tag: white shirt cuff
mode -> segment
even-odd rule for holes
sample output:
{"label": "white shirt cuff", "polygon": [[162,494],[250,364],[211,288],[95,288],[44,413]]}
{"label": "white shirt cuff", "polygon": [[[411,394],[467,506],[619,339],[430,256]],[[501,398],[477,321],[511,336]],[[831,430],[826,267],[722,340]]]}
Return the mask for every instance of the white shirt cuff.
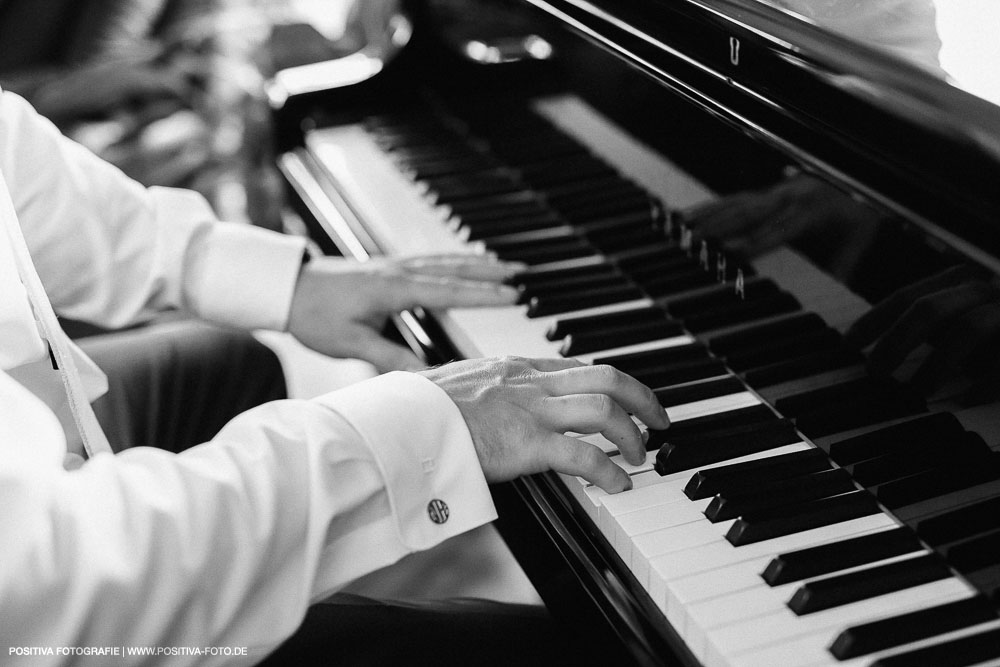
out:
{"label": "white shirt cuff", "polygon": [[241,223],[215,222],[201,228],[188,253],[184,276],[185,304],[200,317],[221,324],[250,329],[286,330],[293,295],[306,245],[305,238],[282,234]]}
{"label": "white shirt cuff", "polygon": [[331,393],[315,400],[335,410],[356,429],[373,455],[385,481],[388,497],[402,543],[411,550],[425,550],[446,539],[494,520],[497,516],[468,428],[458,408],[445,392],[428,379],[414,373],[394,372]]}

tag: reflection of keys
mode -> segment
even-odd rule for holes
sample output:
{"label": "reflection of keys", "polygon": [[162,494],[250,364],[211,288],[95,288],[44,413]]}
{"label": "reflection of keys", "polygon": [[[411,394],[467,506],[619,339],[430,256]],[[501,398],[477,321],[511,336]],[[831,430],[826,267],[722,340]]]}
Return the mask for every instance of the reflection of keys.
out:
{"label": "reflection of keys", "polygon": [[[308,141],[345,200],[388,254],[482,250],[531,265],[518,281],[523,302],[510,308],[453,310],[438,317],[452,341],[464,356],[516,354],[529,357],[573,356],[589,363],[609,363],[649,384],[666,407],[674,428],[652,437],[645,463],[630,466],[601,435],[578,436],[603,450],[633,478],[633,490],[612,496],[574,477],[561,476],[567,488],[697,657],[706,665],[816,665],[837,663],[828,648],[848,627],[879,656],[935,644],[935,634],[958,642],[958,653],[977,651],[996,614],[973,601],[974,589],[958,578],[854,482],[870,483],[879,500],[900,505],[900,517],[944,511],[936,497],[962,495],[1000,481],[981,446],[941,414],[913,420],[926,408],[894,384],[866,376],[860,354],[845,347],[839,333],[866,305],[794,253],[783,249],[744,266],[728,260],[704,261],[712,251],[706,243],[690,254],[662,232],[663,212],[650,193],[679,208],[705,199],[707,191],[670,164],[652,156],[579,104],[564,98],[539,105],[577,140],[533,119],[515,118],[516,133],[503,136],[473,118],[468,125],[485,139],[468,145],[433,126],[412,128],[406,119],[318,131]],[[893,622],[896,615],[943,605],[957,611],[905,622],[908,635],[891,645],[868,624]],[[915,476],[937,474],[941,460],[920,437],[925,432],[955,444],[965,468],[954,466],[943,474],[946,483]],[[833,435],[854,427],[873,429],[874,435],[846,441]],[[786,563],[785,577],[768,582],[760,575],[775,562]],[[833,462],[808,442],[825,435]],[[990,548],[989,525],[986,536],[962,536]],[[881,426],[901,420],[914,426],[892,431]],[[976,563],[960,548],[951,562]],[[845,664],[868,664],[848,650]],[[691,490],[696,472],[702,486],[707,496]],[[909,457],[892,448],[894,442],[907,443]]]}

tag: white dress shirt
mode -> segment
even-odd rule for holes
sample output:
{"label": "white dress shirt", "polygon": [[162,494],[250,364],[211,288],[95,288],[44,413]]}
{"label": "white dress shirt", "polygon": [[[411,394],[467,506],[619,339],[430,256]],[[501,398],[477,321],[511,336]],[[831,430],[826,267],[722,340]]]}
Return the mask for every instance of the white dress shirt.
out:
{"label": "white dress shirt", "polygon": [[[0,526],[0,664],[253,664],[295,630],[308,605],[360,576],[495,518],[495,511],[466,426],[457,407],[440,388],[419,375],[397,372],[309,401],[279,401],[252,410],[232,421],[214,440],[178,455],[140,447],[119,455],[99,454],[75,471],[62,468],[68,440],[45,387],[59,386],[32,312],[39,307],[26,292],[8,219],[0,229]],[[142,187],[66,139],[17,96],[0,92],[0,196],[8,190],[35,267],[58,314],[118,327],[164,308],[181,306],[213,321],[251,327],[284,328],[302,250],[301,241],[243,226],[218,223],[201,197],[184,191]],[[81,657],[81,651],[112,647],[126,655]],[[191,655],[207,647],[222,647],[241,655]],[[140,648],[159,648],[161,654],[143,657],[126,654]],[[82,369],[92,388],[100,390],[100,377]]]}

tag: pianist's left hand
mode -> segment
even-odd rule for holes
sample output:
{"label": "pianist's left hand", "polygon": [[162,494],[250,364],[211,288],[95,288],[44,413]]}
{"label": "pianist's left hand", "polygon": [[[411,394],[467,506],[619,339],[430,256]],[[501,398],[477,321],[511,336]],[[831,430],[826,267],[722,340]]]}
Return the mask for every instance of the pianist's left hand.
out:
{"label": "pianist's left hand", "polygon": [[381,371],[422,369],[426,366],[410,351],[383,338],[380,333],[390,316],[403,310],[418,306],[433,308],[500,306],[513,304],[517,297],[516,290],[500,282],[522,269],[522,265],[498,261],[487,256],[457,254],[399,259],[377,259],[362,263],[341,258],[319,257],[304,265],[296,286],[289,317],[289,331],[303,344],[328,356],[357,358],[370,362]]}

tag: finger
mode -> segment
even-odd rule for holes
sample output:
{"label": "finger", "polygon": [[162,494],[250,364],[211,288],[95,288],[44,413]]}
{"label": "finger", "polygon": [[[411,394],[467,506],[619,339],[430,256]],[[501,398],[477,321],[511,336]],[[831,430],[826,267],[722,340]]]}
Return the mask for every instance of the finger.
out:
{"label": "finger", "polygon": [[938,388],[960,369],[969,367],[970,374],[973,375],[989,365],[976,362],[988,362],[995,351],[997,342],[1000,341],[1000,303],[991,303],[969,311],[955,322],[942,333],[939,343],[911,379],[910,384],[919,392],[929,392]]}
{"label": "finger", "polygon": [[540,453],[544,466],[549,469],[566,474],[578,476],[610,493],[615,493],[632,488],[632,482],[628,475],[603,452],[595,446],[577,439],[558,434],[553,434],[550,438],[541,444],[542,449]]}
{"label": "finger", "polygon": [[748,193],[740,193],[699,207],[684,213],[683,220],[685,225],[697,231],[700,235],[710,238],[725,238],[749,227],[753,227],[757,221],[757,214],[755,203],[755,195]]}
{"label": "finger", "polygon": [[993,298],[992,288],[984,283],[973,283],[939,291],[919,298],[878,341],[869,356],[868,365],[873,372],[887,374],[895,370],[911,352],[947,327],[965,313]]}
{"label": "finger", "polygon": [[579,433],[600,433],[610,442],[616,446],[626,460],[634,465],[640,465],[645,459],[646,453],[640,430],[621,406],[608,396],[603,394],[577,394],[579,395],[550,397],[544,398],[537,414],[542,422],[562,432],[571,431]]}
{"label": "finger", "polygon": [[413,257],[402,260],[399,265],[409,272],[423,275],[459,278],[476,281],[498,281],[508,279],[527,269],[527,265],[520,262],[510,262],[498,260],[494,257],[486,255],[460,254],[448,254]]}
{"label": "finger", "polygon": [[920,297],[968,281],[973,277],[971,271],[966,266],[956,266],[897,291],[875,306],[855,322],[845,334],[845,340],[854,347],[862,348],[872,343],[899,319],[912,304]]}
{"label": "finger", "polygon": [[545,372],[552,372],[585,366],[586,364],[574,358],[533,358],[526,361],[538,371]]}
{"label": "finger", "polygon": [[381,295],[385,300],[384,304],[388,309],[399,310],[420,306],[432,308],[472,307],[512,305],[518,297],[518,291],[513,287],[493,282],[473,281],[451,278],[401,274],[391,280],[389,288]]}
{"label": "finger", "polygon": [[644,423],[652,428],[661,429],[668,427],[670,422],[665,410],[658,402],[652,390],[633,378],[608,365],[597,365],[572,368],[547,374],[543,378],[543,383],[551,395],[564,396],[575,394],[604,394],[610,396],[616,403],[629,412],[634,414]]}

